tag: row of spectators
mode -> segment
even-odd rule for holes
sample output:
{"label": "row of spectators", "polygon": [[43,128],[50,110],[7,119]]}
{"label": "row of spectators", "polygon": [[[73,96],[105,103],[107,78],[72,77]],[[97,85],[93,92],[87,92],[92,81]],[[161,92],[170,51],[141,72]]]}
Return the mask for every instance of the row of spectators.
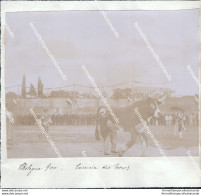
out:
{"label": "row of spectators", "polygon": [[[96,114],[67,114],[59,115],[61,114],[57,115],[51,115],[52,123],[52,125],[95,125],[96,123]],[[171,114],[163,114],[157,119],[153,118],[149,121],[149,125],[156,125],[163,126],[174,125],[176,121],[176,118],[174,114],[170,115]],[[33,125],[35,124],[35,120],[33,116],[31,115],[17,115],[15,118],[15,123],[18,125]],[[198,114],[185,114],[184,117],[184,122],[185,126],[194,126],[199,125],[199,118]],[[39,114],[37,117],[40,118]]]}
{"label": "row of spectators", "polygon": [[[177,117],[176,118],[175,114],[165,114],[161,115],[158,119],[152,118],[149,123],[149,125],[154,125],[158,126],[156,125],[164,126],[175,125]],[[184,114],[183,119],[185,127],[186,126],[198,126],[199,124],[199,115],[197,114]]]}
{"label": "row of spectators", "polygon": [[[52,125],[95,125],[96,123],[96,114],[66,114],[60,115],[62,114],[54,115],[55,114],[51,115],[52,123]],[[35,120],[33,116],[31,115],[19,115],[17,116],[15,122],[16,120],[17,125],[33,125],[35,124]],[[41,116],[40,115],[36,116],[40,119]]]}

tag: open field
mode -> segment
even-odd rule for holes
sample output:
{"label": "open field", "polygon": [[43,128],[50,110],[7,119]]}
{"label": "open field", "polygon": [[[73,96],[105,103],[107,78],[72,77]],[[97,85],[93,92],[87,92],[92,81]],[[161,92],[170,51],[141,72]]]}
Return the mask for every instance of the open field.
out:
{"label": "open field", "polygon": [[[97,142],[94,137],[95,126],[50,126],[49,133],[50,136],[62,157],[83,157],[82,151],[85,151],[85,154],[89,157],[100,157],[104,156],[103,151],[103,140]],[[12,127],[14,130],[15,143],[12,145],[8,145],[8,158],[53,158],[57,157],[57,155],[45,137],[39,138],[39,136],[42,132],[38,126],[18,126],[16,127]],[[162,148],[166,156],[188,156],[186,151],[190,151],[193,156],[199,155],[199,131],[198,127],[188,127],[189,132],[184,132],[182,141],[177,137],[175,137],[173,132],[174,126],[155,126],[150,128],[151,131]],[[137,157],[141,155],[141,146],[138,138],[136,143],[130,150],[125,153],[124,157]],[[158,149],[154,144],[150,136],[148,134],[149,142],[149,147],[147,151],[147,156],[156,156],[160,157],[161,155]],[[119,145],[126,143],[129,139],[129,133],[121,131],[118,131],[118,141]],[[112,154],[108,156],[114,157],[118,156],[117,154]]]}

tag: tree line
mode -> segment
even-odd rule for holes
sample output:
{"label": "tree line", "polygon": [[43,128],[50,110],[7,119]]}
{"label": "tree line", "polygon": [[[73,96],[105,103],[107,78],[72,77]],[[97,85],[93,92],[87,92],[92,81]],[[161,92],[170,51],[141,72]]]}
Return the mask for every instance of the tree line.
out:
{"label": "tree line", "polygon": [[[31,83],[30,82],[30,86],[27,91],[26,82],[26,78],[25,73],[22,78],[21,93],[21,95],[17,95],[16,93],[12,92],[8,92],[6,95],[7,98],[14,98],[18,97],[25,98],[33,98],[37,97],[44,98],[50,97],[59,98],[68,98],[72,99],[83,98],[94,99],[98,98],[98,94],[95,93],[93,94],[89,92],[81,93],[77,91],[56,90],[52,90],[48,95],[43,93],[44,89],[44,86],[40,77],[38,77],[38,84],[37,88]],[[136,93],[138,94],[132,93],[132,88],[116,88],[114,89],[113,90],[112,95],[109,97],[107,95],[104,90],[103,93],[102,91],[103,96],[107,98],[111,98],[115,100],[129,98],[127,99],[131,99],[133,97],[144,96],[144,94],[142,93]]]}
{"label": "tree line", "polygon": [[21,95],[22,98],[26,98],[27,96],[28,95],[32,97],[37,97],[35,96],[41,97],[45,96],[43,94],[43,85],[42,81],[40,77],[38,79],[38,85],[37,92],[33,84],[31,83],[30,82],[30,87],[28,93],[26,90],[26,78],[24,73],[22,80],[22,84]]}

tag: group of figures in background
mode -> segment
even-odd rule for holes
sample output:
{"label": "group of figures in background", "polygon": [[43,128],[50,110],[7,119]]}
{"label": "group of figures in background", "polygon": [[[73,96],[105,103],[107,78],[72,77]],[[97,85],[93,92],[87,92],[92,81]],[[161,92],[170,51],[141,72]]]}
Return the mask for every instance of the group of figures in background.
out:
{"label": "group of figures in background", "polygon": [[[199,116],[198,112],[187,113],[183,109],[174,107],[172,113],[168,113],[160,112],[156,118],[154,113],[159,109],[156,105],[152,112],[151,117],[145,118],[148,125],[154,127],[158,126],[161,133],[164,132],[164,129],[169,129],[172,135],[176,136],[178,140],[179,139],[183,139],[183,132],[190,132],[193,126],[199,126]],[[45,108],[43,113],[35,111],[36,116],[40,120],[42,125],[44,129],[48,134],[51,129],[57,126],[64,126],[63,131],[68,130],[68,126],[97,126],[97,122],[98,112],[96,114],[92,113],[72,114],[74,113],[62,114],[51,114],[51,110],[49,107],[49,110]],[[12,146],[15,142],[14,128],[17,126],[38,126],[35,118],[31,114],[25,114],[11,113],[12,117],[7,117],[7,126],[8,140],[8,145],[10,140]],[[125,150],[119,151],[116,150],[117,146],[117,131],[123,127],[117,125],[117,126],[110,122],[107,117],[101,123],[100,129],[105,125],[104,129],[110,129],[108,134],[104,139],[104,154],[106,155],[110,154],[110,145],[112,153],[118,153],[121,157],[125,151],[131,146],[130,142],[125,146],[129,145]],[[142,111],[146,111],[145,113],[150,109],[150,105],[154,105],[146,103],[151,100],[154,102],[161,102],[156,99],[150,97],[146,99],[135,103],[129,106],[124,107],[120,108],[115,108],[117,109],[115,113],[119,110],[123,110],[123,117],[127,122],[125,123],[132,123],[133,121],[132,117],[130,117],[130,109],[126,111],[128,107],[135,107],[135,105],[142,106],[146,105],[139,103],[144,101],[147,105],[146,108],[143,107]],[[39,136],[39,140],[43,137],[42,132]],[[136,128],[138,132],[138,126],[142,124],[137,123]],[[13,117],[13,125],[9,119]],[[136,117],[132,108],[132,114],[134,114],[134,120]],[[131,141],[135,139],[131,135]],[[143,148],[143,156],[145,150]],[[139,128],[140,130],[142,126],[141,125]],[[96,136],[97,141],[101,139],[99,138],[98,140]],[[95,131],[95,137],[97,132]],[[147,138],[145,140],[147,143]]]}
{"label": "group of figures in background", "polygon": [[[95,125],[96,123],[96,114],[57,114],[59,115],[54,114],[50,115],[50,116],[52,120],[52,125],[56,126],[59,125]],[[176,118],[176,113],[174,114],[161,114],[161,115],[158,119],[154,118],[153,118],[147,123],[151,126],[166,126],[175,125],[177,117]],[[199,125],[199,117],[198,113],[194,113],[190,114],[186,113],[183,113],[183,117],[184,125],[187,126],[195,126]],[[16,115],[15,118],[15,124],[18,125],[33,125],[35,124],[35,120],[31,114],[27,114],[25,115]],[[38,114],[38,118],[42,117]]]}
{"label": "group of figures in background", "polygon": [[[97,125],[99,120],[100,131],[101,133],[101,129],[107,129],[107,135],[102,135],[104,143],[104,154],[106,155],[110,154],[110,145],[112,153],[118,153],[121,157],[135,142],[135,133],[137,132],[142,140],[143,148],[142,153],[142,157],[146,153],[144,145],[148,145],[148,141],[147,136],[145,133],[145,129],[134,111],[135,108],[139,108],[140,114],[144,115],[149,114],[149,117],[143,116],[143,118],[146,122],[148,126],[155,128],[158,126],[158,130],[163,134],[166,134],[165,130],[166,130],[176,137],[177,140],[184,138],[183,133],[196,129],[192,126],[199,126],[199,115],[197,109],[192,106],[191,111],[187,109],[183,106],[177,105],[177,102],[175,102],[175,106],[169,106],[167,103],[165,108],[161,107],[164,103],[165,99],[168,97],[166,93],[161,93],[161,98],[159,92],[156,96],[148,97],[142,100],[136,101],[133,104],[132,101],[126,106],[115,106],[111,108],[120,119],[120,126],[111,123],[109,117],[111,117],[110,114],[105,114],[104,120],[101,123],[98,118],[100,118],[98,111],[96,113],[90,112],[78,112],[75,110],[71,112],[67,113],[54,113],[51,106],[44,108],[43,113],[37,109],[33,106],[34,111],[37,117],[41,122],[44,129],[47,133],[53,129],[57,129],[57,126],[63,126],[63,131],[67,131],[69,126],[86,126],[83,130],[91,126],[96,126],[95,135],[96,139],[99,141],[96,136],[97,130]],[[17,112],[12,112],[14,123],[10,125],[15,127],[11,127],[7,126],[8,137],[14,143],[14,135],[17,131],[14,128],[17,126],[34,126],[38,129],[36,120],[31,113],[24,114],[24,112],[20,113],[18,109]],[[129,130],[131,134],[131,141],[125,144],[122,150],[117,151],[116,146],[117,148],[118,133],[116,132],[120,129],[124,129],[126,131],[127,128],[132,126],[132,131]],[[11,104],[18,108],[18,101],[14,99]],[[195,98],[195,102],[193,105],[197,105],[198,100]],[[74,107],[75,102],[71,102],[70,106]],[[43,134],[41,133],[38,140],[41,140]],[[7,104],[6,108],[9,108],[9,104]],[[27,127],[27,132],[29,131],[29,127]],[[157,112],[161,112],[155,116]],[[158,108],[162,108],[162,112],[160,109]],[[141,134],[138,132],[143,132]]]}
{"label": "group of figures in background", "polygon": [[[52,114],[50,116],[52,120],[52,125],[56,126],[59,125],[95,125],[96,121],[96,114]],[[31,114],[26,114],[28,115],[16,115],[16,125],[33,125],[35,124],[35,120]],[[37,117],[39,118],[42,116],[38,114]]]}
{"label": "group of figures in background", "polygon": [[[166,126],[164,125],[168,126],[175,125],[175,124],[177,120],[178,114],[177,112],[174,114],[162,114],[158,119],[152,118],[148,123],[149,125],[162,126]],[[186,113],[182,113],[182,115],[185,127],[186,126],[195,126],[199,125],[199,117],[198,113],[194,113],[190,114]]]}

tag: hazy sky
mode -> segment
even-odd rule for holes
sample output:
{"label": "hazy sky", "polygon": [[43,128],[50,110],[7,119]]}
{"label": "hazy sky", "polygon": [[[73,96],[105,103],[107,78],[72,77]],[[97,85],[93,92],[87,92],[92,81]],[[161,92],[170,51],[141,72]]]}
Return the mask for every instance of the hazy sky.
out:
{"label": "hazy sky", "polygon": [[[6,86],[21,84],[23,74],[26,73],[27,83],[28,87],[30,82],[37,86],[38,75],[41,77],[45,88],[57,87],[77,83],[75,84],[91,85],[81,66],[85,64],[87,69],[94,78],[97,85],[109,85],[123,82],[133,80],[145,82],[162,83],[167,82],[159,87],[169,87],[176,90],[179,94],[194,94],[198,92],[198,87],[187,68],[187,65],[191,65],[193,71],[198,77],[199,41],[199,9],[194,10],[172,11],[106,11],[107,16],[118,33],[120,38],[116,37],[100,11],[73,11],[51,12],[34,12],[8,13],[6,16],[6,22],[10,29],[14,34],[13,38],[6,31]],[[137,22],[153,48],[158,55],[173,80],[169,81],[150,52],[134,25]],[[31,21],[34,25],[61,68],[63,72],[68,78],[64,81],[40,43],[29,24]]]}

